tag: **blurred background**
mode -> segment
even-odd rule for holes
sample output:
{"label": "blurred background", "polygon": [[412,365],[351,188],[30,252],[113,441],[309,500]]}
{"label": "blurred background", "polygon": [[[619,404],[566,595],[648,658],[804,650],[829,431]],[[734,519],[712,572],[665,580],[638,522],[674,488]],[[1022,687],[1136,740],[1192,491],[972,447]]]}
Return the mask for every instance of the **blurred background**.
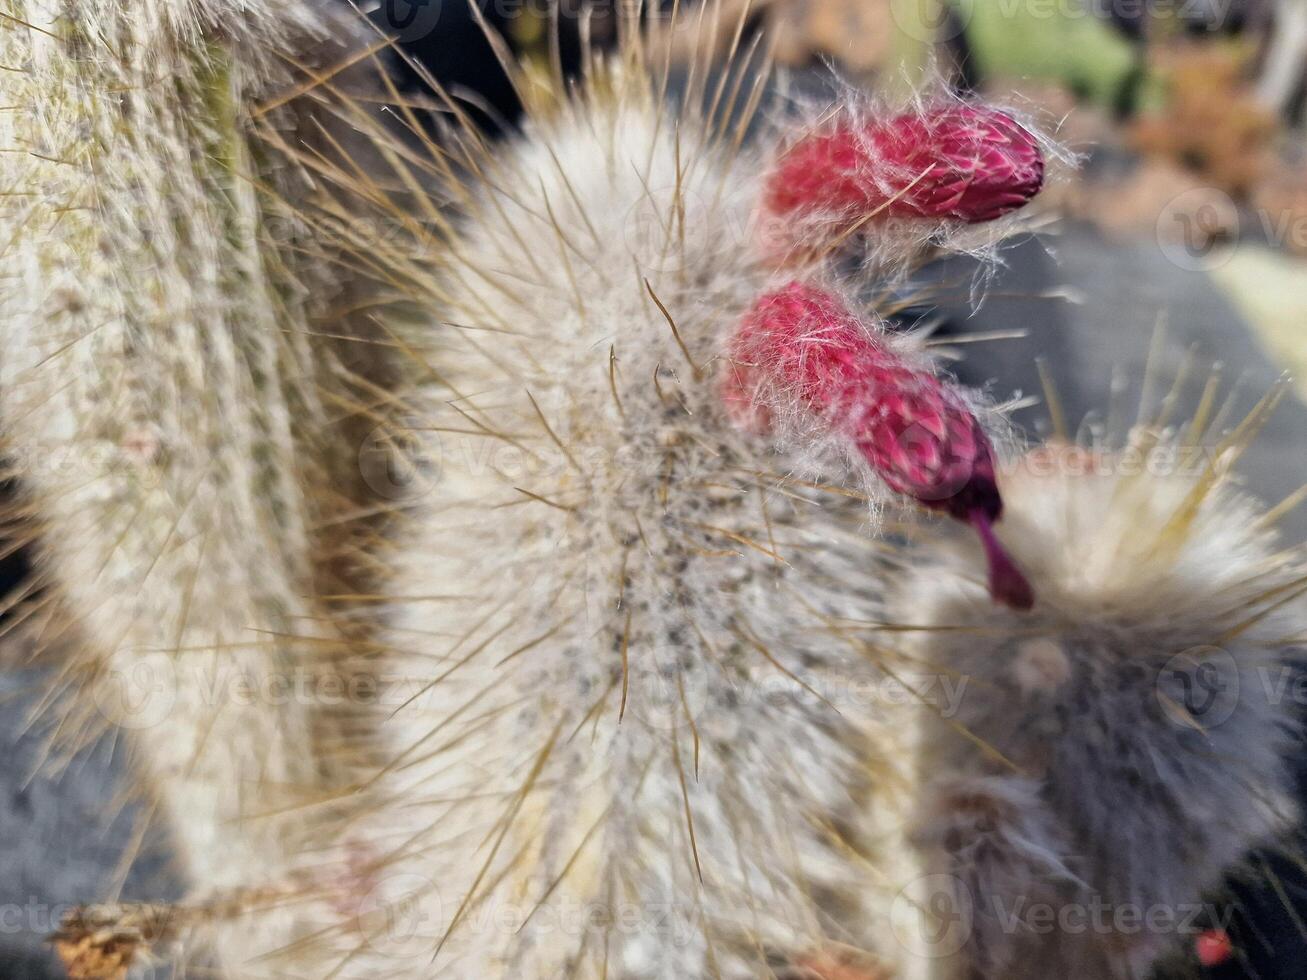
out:
{"label": "blurred background", "polygon": [[[1042,363],[1070,427],[1089,433],[1115,410],[1157,412],[1173,385],[1175,419],[1196,404],[1216,364],[1224,392],[1245,409],[1286,372],[1300,380],[1242,464],[1248,489],[1271,502],[1292,498],[1307,478],[1307,0],[715,0],[774,44],[783,89],[820,95],[844,86],[903,93],[937,75],[960,94],[975,92],[1037,120],[1078,158],[1051,182],[1034,222],[1039,231],[1009,241],[977,310],[972,303],[976,269],[956,261],[928,269],[925,299],[898,316],[904,328],[927,324],[967,345],[956,369],[965,380],[1023,404],[1014,417],[1034,435],[1047,431],[1049,413]],[[43,770],[45,737],[37,718],[49,677],[14,670],[0,679],[0,979],[58,977],[43,945],[41,921],[54,928],[64,908],[89,896],[161,899],[178,891],[168,872],[167,845],[140,807],[123,796],[121,746],[106,740],[53,773]],[[1296,842],[1274,853],[1250,855],[1248,869],[1212,899],[1212,920],[1180,950],[1165,976],[1307,978],[1307,850]],[[412,89],[427,71],[474,106],[477,122],[498,139],[512,132],[521,107],[465,0],[377,0],[355,4],[398,41],[412,64],[393,67]],[[520,56],[547,66],[555,20],[546,0],[481,0],[484,15]],[[603,1],[562,0],[557,19],[563,65],[582,85],[582,36],[598,47],[614,43],[617,19]],[[9,589],[22,588],[26,557],[0,547],[0,575]],[[1283,518],[1284,535],[1295,544],[1307,537],[1306,505]],[[1307,791],[1306,751],[1299,768]]]}

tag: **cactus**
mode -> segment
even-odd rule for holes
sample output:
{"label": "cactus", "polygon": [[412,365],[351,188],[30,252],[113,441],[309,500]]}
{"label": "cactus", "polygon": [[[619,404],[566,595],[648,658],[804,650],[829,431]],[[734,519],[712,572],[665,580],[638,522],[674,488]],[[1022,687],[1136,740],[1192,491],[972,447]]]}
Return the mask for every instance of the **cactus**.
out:
{"label": "cactus", "polygon": [[[881,620],[887,568],[872,535],[883,513],[935,490],[934,504],[985,524],[1000,511],[976,401],[936,375],[920,345],[846,309],[828,256],[841,247],[842,230],[778,253],[765,232],[771,134],[741,145],[750,114],[714,116],[711,88],[668,107],[645,67],[622,59],[594,69],[587,92],[532,117],[523,136],[473,164],[464,220],[433,271],[428,317],[444,316],[449,329],[409,341],[432,369],[415,402],[427,469],[440,475],[411,506],[391,585],[391,666],[402,697],[380,731],[391,758],[374,785],[386,802],[350,829],[380,894],[420,930],[397,939],[364,917],[364,939],[345,962],[360,975],[435,968],[466,976],[603,977],[797,976],[826,961],[871,975],[918,975],[894,939],[889,910],[913,868],[903,834],[912,798],[910,736],[892,709],[856,693],[911,669],[870,642],[863,625]],[[966,223],[950,212],[897,214],[891,233],[919,258]],[[873,286],[899,274],[910,257],[867,251],[863,270]],[[903,430],[916,414],[929,443],[908,463]],[[812,300],[791,335],[778,323],[791,296]],[[876,217],[880,200],[852,201],[850,223]],[[1011,564],[998,592],[1023,604]],[[913,176],[928,183],[955,180],[950,167]],[[948,461],[930,489],[931,455]],[[922,100],[922,117],[932,125],[939,103]]]}
{"label": "cactus", "polygon": [[[182,868],[199,894],[227,894],[300,875],[339,790],[354,783],[353,761],[336,751],[349,720],[293,697],[272,705],[267,695],[302,671],[325,670],[349,648],[349,628],[313,597],[333,582],[330,556],[347,551],[318,530],[345,511],[354,488],[341,442],[355,421],[345,399],[359,400],[347,342],[318,341],[318,336],[359,334],[347,316],[335,316],[322,296],[339,275],[313,228],[309,172],[284,147],[284,129],[300,124],[307,140],[315,131],[281,96],[301,81],[285,67],[295,48],[310,43],[325,57],[338,45],[313,7],[296,3],[194,5],[166,0],[83,4],[6,2],[0,44],[5,77],[5,280],[1,298],[5,355],[0,409],[26,512],[37,530],[40,564],[63,611],[42,634],[63,639],[69,720],[57,727],[77,740],[112,722],[133,733],[145,792],[170,817]],[[241,957],[284,947],[293,939],[271,913],[242,927]]]}
{"label": "cactus", "polygon": [[[1231,477],[1232,464],[1276,399],[1273,393],[1223,441],[1204,441],[1201,416],[1178,431],[1140,424],[1120,449],[1054,446],[1014,461],[1001,476],[1009,514],[999,534],[1039,586],[1039,606],[1021,618],[991,604],[976,583],[984,558],[965,542],[940,543],[919,558],[892,607],[898,623],[913,626],[911,654],[980,686],[947,719],[927,711],[919,762],[924,782],[915,839],[926,859],[940,909],[966,910],[970,931],[938,951],[964,975],[1024,977],[1137,977],[1182,940],[1199,940],[1198,911],[1251,850],[1286,838],[1298,813],[1288,763],[1300,725],[1290,700],[1280,697],[1306,630],[1300,551],[1277,543],[1272,513],[1245,497]],[[1080,928],[1050,932],[1037,916],[1074,914]]]}
{"label": "cactus", "polygon": [[[55,941],[73,971],[119,976],[147,950],[238,977],[905,977],[994,975],[1064,955],[984,922],[945,958],[902,941],[902,926],[929,920],[905,886],[942,874],[987,898],[1103,890],[1115,900],[1186,901],[1287,819],[1280,754],[1286,719],[1263,707],[1208,735],[1220,750],[1254,753],[1250,793],[1228,816],[1194,805],[1182,817],[1203,860],[1167,870],[1142,853],[1187,794],[1225,801],[1220,769],[1152,707],[1157,673],[1180,648],[1243,622],[1217,616],[1216,597],[1249,615],[1227,654],[1242,677],[1290,613],[1255,614],[1292,593],[1292,576],[1255,527],[1259,512],[1206,477],[1112,484],[1099,473],[1035,479],[1011,464],[998,412],[942,374],[919,338],[886,330],[873,302],[933,254],[990,249],[1043,182],[1046,145],[1008,113],[926,94],[913,106],[881,106],[845,93],[836,109],[759,112],[768,70],[750,50],[713,75],[697,62],[673,97],[659,43],[628,18],[619,51],[592,59],[584,87],[513,73],[531,113],[523,132],[490,149],[451,94],[433,86],[446,123],[432,128],[378,79],[399,127],[386,127],[345,81],[370,44],[314,5],[103,1],[69,5],[9,2],[2,40],[6,112],[9,243],[0,306],[5,342],[0,412],[57,615],[43,632],[64,636],[76,728],[125,675],[166,681],[160,714],[109,712],[136,736],[143,787],[168,812],[192,894],[180,905],[92,905],[67,918]],[[1141,791],[1113,833],[1075,798],[1073,779],[1119,716],[1134,744],[1177,768],[1163,800]],[[966,693],[954,725],[877,692],[993,673],[995,683]],[[1140,969],[1162,946],[1105,942],[1063,956],[1070,977]],[[1069,678],[1085,676],[1078,726],[1060,732],[1065,770],[1039,766]],[[1101,651],[1139,655],[1139,669],[1094,688]],[[1164,526],[1156,555],[1138,553],[1131,520]],[[326,683],[363,677],[376,694],[350,703]],[[1064,555],[1081,539],[1092,552],[1090,584]],[[311,682],[287,700],[259,692],[300,674]],[[911,644],[886,642],[885,623],[918,625]],[[979,544],[950,543],[955,523],[972,525]],[[387,234],[364,238],[350,219],[374,218]],[[1183,637],[1169,625],[1171,599],[1187,610]]]}

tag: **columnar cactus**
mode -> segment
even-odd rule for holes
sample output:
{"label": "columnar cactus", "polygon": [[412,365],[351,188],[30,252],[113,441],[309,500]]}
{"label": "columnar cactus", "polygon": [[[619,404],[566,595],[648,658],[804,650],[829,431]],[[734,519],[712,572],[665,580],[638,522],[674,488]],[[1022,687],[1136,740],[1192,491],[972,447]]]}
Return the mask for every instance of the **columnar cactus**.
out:
{"label": "columnar cactus", "polygon": [[[317,339],[356,333],[348,317],[330,318],[325,288],[341,278],[309,218],[309,174],[281,145],[299,117],[282,95],[301,81],[284,67],[298,44],[327,55],[338,47],[313,7],[299,3],[63,2],[12,0],[3,5],[3,161],[5,249],[0,324],[4,350],[0,413],[25,504],[36,520],[40,562],[66,618],[42,635],[63,638],[70,718],[56,730],[77,740],[116,724],[133,733],[145,789],[172,821],[181,867],[199,895],[232,893],[274,881],[295,892],[334,794],[357,779],[339,746],[341,719],[302,698],[272,698],[303,671],[321,671],[343,655],[349,635],[313,595],[334,588],[330,552],[341,550],[318,531],[346,506],[358,478],[341,469],[343,423],[353,391],[347,344]],[[233,964],[289,945],[296,936],[272,913],[252,918],[225,956]],[[316,132],[305,123],[297,147]]]}
{"label": "columnar cactus", "polygon": [[[370,932],[348,964],[365,976],[405,956],[464,976],[668,977],[802,975],[815,964],[840,962],[866,976],[921,974],[929,964],[904,954],[889,914],[913,869],[904,835],[912,794],[911,730],[867,689],[918,682],[920,670],[875,644],[865,626],[883,619],[887,576],[873,533],[881,512],[922,501],[988,527],[1001,508],[980,404],[934,373],[918,344],[850,311],[834,285],[785,284],[796,257],[779,258],[759,234],[775,172],[701,110],[694,91],[673,110],[643,70],[617,64],[593,79],[590,92],[530,120],[526,134],[477,165],[466,218],[432,278],[428,312],[449,325],[410,342],[434,368],[416,422],[440,477],[414,505],[395,566],[390,647],[404,698],[380,730],[392,759],[375,785],[390,800],[350,829],[390,901],[408,910],[428,942],[399,942]],[[1006,602],[1029,605],[1024,579],[996,548],[996,592]],[[955,218],[913,215],[915,243],[946,241]],[[832,263],[819,262],[803,274],[829,283]],[[839,244],[834,235],[808,241],[813,256]]]}

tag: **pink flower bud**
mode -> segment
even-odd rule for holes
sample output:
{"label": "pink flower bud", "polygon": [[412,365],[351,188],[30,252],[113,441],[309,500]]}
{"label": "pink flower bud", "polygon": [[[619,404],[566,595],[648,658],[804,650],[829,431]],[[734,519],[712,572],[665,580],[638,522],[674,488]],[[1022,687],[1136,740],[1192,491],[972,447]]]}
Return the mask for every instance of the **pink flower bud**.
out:
{"label": "pink flower bud", "polygon": [[849,228],[878,211],[886,217],[944,219],[973,223],[989,221],[1022,207],[1042,188],[1045,161],[1035,137],[1005,113],[979,105],[947,104],[885,120],[845,118],[798,141],[784,153],[767,183],[763,204],[773,217],[800,216],[806,213],[831,214],[845,218]]}
{"label": "pink flower bud", "polygon": [[769,425],[773,415],[795,405],[819,418],[825,427],[851,447],[892,490],[977,527],[989,558],[993,596],[1019,609],[1033,605],[1032,589],[993,536],[991,525],[1002,515],[1002,503],[996,483],[993,450],[978,421],[960,397],[930,373],[910,365],[883,344],[877,331],[847,308],[835,294],[796,281],[763,296],[743,319],[732,342],[725,387],[725,400],[737,418]]}

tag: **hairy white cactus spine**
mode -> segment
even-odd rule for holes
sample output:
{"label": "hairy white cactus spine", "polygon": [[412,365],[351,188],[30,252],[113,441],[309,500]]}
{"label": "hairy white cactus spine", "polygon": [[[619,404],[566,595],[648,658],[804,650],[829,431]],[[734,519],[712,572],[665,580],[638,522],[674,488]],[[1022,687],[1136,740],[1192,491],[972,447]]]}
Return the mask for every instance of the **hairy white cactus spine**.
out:
{"label": "hairy white cactus spine", "polygon": [[[313,340],[328,309],[326,284],[339,276],[308,235],[295,236],[307,183],[288,155],[254,134],[294,120],[279,104],[295,40],[326,41],[315,7],[295,2],[190,4],[179,0],[79,3],[8,0],[0,33],[5,249],[0,311],[3,363],[0,396],[7,451],[40,534],[40,562],[73,629],[63,684],[74,700],[62,732],[92,733],[107,722],[133,731],[147,791],[172,820],[182,867],[197,894],[228,893],[294,878],[304,860],[314,860],[319,825],[348,772],[333,719],[295,691],[298,674],[328,670],[344,632],[313,597],[322,583],[316,527],[353,488],[337,485],[343,369],[329,345]],[[257,968],[235,966],[297,939],[281,916],[252,916],[223,954],[235,975],[252,976]]]}

